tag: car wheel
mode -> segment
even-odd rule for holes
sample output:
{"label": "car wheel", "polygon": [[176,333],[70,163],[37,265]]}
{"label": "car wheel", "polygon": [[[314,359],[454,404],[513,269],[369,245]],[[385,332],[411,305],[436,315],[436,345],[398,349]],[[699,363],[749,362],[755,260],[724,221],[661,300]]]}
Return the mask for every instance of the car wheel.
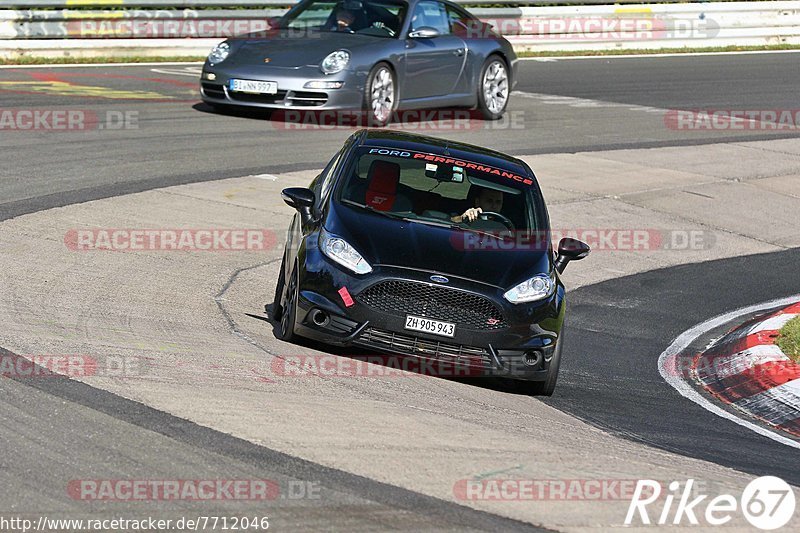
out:
{"label": "car wheel", "polygon": [[389,123],[396,108],[397,102],[397,96],[395,75],[389,66],[384,63],[379,63],[373,67],[368,76],[365,92],[365,102],[364,106],[367,112],[368,126],[384,126]]}
{"label": "car wheel", "polygon": [[543,381],[535,382],[531,382],[528,392],[533,395],[540,396],[552,396],[556,386],[559,372],[563,339],[564,329],[562,325],[562,329],[557,342],[553,357],[550,363],[547,378]]}
{"label": "car wheel", "polygon": [[280,321],[283,313],[283,308],[281,304],[283,289],[284,291],[285,279],[285,255],[281,262],[279,277],[276,285],[272,309],[272,318],[277,321]]}
{"label": "car wheel", "polygon": [[297,288],[298,282],[298,275],[296,266],[290,278],[286,293],[286,299],[283,307],[282,314],[279,326],[279,338],[284,341],[289,342],[296,340],[296,336],[294,329],[297,312],[297,304],[298,292]]}
{"label": "car wheel", "polygon": [[503,388],[510,392],[529,395],[540,396],[552,396],[556,386],[559,372],[564,330],[563,325],[551,360],[547,376],[545,380],[541,381],[528,381],[504,378],[502,381]]}
{"label": "car wheel", "polygon": [[510,92],[510,85],[507,65],[502,59],[496,56],[490,56],[485,63],[481,71],[480,80],[478,90],[478,108],[485,120],[496,120],[501,118],[504,113],[507,106]]}

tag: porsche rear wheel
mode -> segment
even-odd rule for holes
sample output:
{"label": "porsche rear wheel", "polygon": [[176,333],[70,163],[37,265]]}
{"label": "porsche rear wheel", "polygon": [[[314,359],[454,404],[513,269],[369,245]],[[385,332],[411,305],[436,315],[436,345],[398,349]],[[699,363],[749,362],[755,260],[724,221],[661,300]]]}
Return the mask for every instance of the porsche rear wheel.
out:
{"label": "porsche rear wheel", "polygon": [[390,122],[397,105],[397,86],[394,73],[387,63],[379,63],[373,67],[368,76],[365,91],[365,106],[369,126],[384,126]]}

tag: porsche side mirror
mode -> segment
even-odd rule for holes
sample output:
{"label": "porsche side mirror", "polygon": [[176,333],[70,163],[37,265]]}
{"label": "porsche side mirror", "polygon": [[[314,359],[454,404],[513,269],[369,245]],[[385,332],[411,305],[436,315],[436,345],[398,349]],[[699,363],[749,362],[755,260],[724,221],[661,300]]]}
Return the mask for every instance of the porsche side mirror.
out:
{"label": "porsche side mirror", "polygon": [[279,29],[282,18],[283,17],[268,17],[267,20],[267,24],[268,22],[269,29]]}
{"label": "porsche side mirror", "polygon": [[437,37],[441,34],[436,28],[430,27],[424,26],[426,27],[421,27],[416,30],[409,32],[408,37],[414,39],[427,39]]}
{"label": "porsche side mirror", "polygon": [[585,243],[576,239],[567,237],[560,240],[559,244],[557,257],[555,261],[555,267],[558,272],[562,273],[570,261],[584,259],[590,252],[590,247]]}

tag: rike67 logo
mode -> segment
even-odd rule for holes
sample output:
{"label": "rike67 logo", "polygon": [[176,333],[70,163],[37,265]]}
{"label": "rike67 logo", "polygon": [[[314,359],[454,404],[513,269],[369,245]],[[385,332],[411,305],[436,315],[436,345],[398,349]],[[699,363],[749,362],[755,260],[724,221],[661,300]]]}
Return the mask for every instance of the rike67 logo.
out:
{"label": "rike67 logo", "polygon": [[[785,526],[792,518],[795,508],[795,495],[790,486],[780,478],[772,476],[764,476],[751,481],[738,499],[730,494],[722,494],[710,499],[708,494],[697,494],[693,479],[687,480],[683,485],[678,481],[672,481],[668,486],[668,491],[664,491],[660,482],[652,480],[638,480],[624,523],[630,525],[636,522],[646,525],[654,524],[661,525],[700,525],[700,518],[704,518],[706,524],[716,526],[724,525],[731,521],[736,514],[741,513],[750,525],[761,530],[774,530]],[[652,506],[656,502],[664,504],[658,509],[658,505]]]}

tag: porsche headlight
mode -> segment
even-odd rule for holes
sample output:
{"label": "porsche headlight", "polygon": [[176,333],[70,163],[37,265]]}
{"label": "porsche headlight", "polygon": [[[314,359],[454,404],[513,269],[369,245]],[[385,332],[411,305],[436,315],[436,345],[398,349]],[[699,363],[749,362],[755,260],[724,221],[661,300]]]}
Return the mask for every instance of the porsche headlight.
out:
{"label": "porsche headlight", "polygon": [[322,62],[320,67],[323,73],[328,74],[333,74],[342,71],[348,64],[350,60],[350,53],[344,50],[337,50],[325,57]]}
{"label": "porsche headlight", "polygon": [[549,276],[542,274],[533,277],[517,285],[505,293],[504,296],[508,301],[515,304],[522,303],[531,302],[543,299],[551,295],[555,289],[555,285],[553,281]]}
{"label": "porsche headlight", "polygon": [[329,258],[357,274],[366,274],[372,271],[371,267],[355,249],[345,240],[329,233],[323,229],[320,233],[319,245],[324,254]]}
{"label": "porsche headlight", "polygon": [[230,46],[227,41],[223,41],[214,47],[211,51],[208,57],[209,64],[216,64],[220,63],[225,60],[228,56],[230,52]]}

